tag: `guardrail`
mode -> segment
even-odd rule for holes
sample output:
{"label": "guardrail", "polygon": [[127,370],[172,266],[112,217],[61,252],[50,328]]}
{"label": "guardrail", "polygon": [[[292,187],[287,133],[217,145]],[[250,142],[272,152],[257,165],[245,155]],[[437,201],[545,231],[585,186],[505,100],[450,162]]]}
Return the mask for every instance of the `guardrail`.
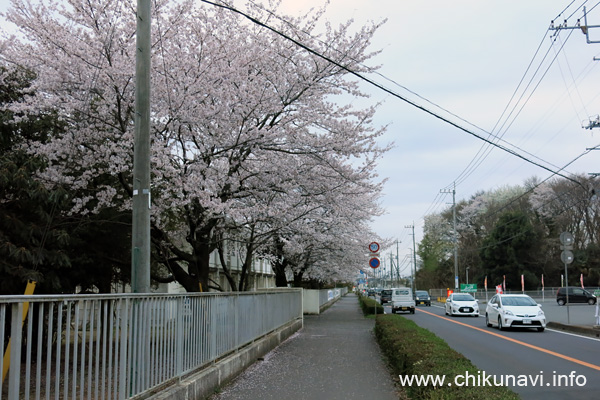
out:
{"label": "guardrail", "polygon": [[[556,295],[559,287],[547,287],[543,290],[540,288],[533,290],[524,291],[518,290],[507,290],[503,293],[510,294],[526,294],[538,301],[556,301]],[[486,300],[486,294],[489,299],[495,294],[495,287],[488,287],[487,294],[484,289],[479,289],[475,292],[470,293],[478,300]],[[446,294],[448,289],[430,289],[429,292],[431,297],[443,303],[446,299]],[[586,287],[585,289],[592,294],[600,290],[598,287]]]}
{"label": "guardrail", "polygon": [[302,292],[296,288],[269,291],[230,293],[205,293],[173,295],[157,294],[143,294],[39,296],[0,296],[0,338],[5,354],[0,361],[0,368],[3,372],[0,399],[125,399],[151,389],[164,386],[246,345],[288,323],[302,318]]}

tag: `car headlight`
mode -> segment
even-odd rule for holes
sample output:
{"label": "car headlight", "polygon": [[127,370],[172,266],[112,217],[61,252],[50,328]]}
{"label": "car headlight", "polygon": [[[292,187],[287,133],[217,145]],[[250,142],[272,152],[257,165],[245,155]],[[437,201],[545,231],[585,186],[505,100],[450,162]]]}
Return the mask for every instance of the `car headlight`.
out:
{"label": "car headlight", "polygon": [[510,310],[506,310],[504,311],[505,315],[515,316],[514,315]]}
{"label": "car headlight", "polygon": [[543,311],[541,310],[539,310],[537,316],[544,316],[545,315]]}

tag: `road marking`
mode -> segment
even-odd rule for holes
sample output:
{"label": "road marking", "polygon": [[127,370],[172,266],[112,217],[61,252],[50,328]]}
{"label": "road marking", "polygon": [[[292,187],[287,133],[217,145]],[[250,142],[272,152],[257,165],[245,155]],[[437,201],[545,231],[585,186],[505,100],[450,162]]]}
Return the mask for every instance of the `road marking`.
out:
{"label": "road marking", "polygon": [[454,323],[492,335],[515,343],[538,351],[543,352],[568,361],[593,369],[600,371],[600,366],[583,361],[549,350],[533,345],[484,329],[477,327],[464,323],[442,316],[426,311],[418,309],[418,311],[446,320],[450,322]]}
{"label": "road marking", "polygon": [[[600,341],[600,338],[585,336],[581,334],[573,333],[560,330],[553,329],[546,327],[546,330],[560,334],[564,335],[568,335],[577,337],[581,339],[596,341]],[[432,305],[432,307],[440,308],[441,309],[445,311],[445,307],[437,305]],[[480,315],[478,316],[485,319],[485,315]]]}
{"label": "road marking", "polygon": [[600,339],[598,338],[588,336],[584,336],[581,334],[574,333],[562,331],[563,330],[559,330],[547,328],[545,329],[559,334],[574,336],[577,337],[581,339],[584,339],[596,341],[600,341]]}

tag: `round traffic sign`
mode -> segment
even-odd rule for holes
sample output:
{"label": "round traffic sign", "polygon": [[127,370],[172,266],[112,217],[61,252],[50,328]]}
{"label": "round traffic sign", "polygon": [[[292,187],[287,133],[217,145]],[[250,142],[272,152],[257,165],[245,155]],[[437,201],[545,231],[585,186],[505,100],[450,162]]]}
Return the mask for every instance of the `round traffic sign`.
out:
{"label": "round traffic sign", "polygon": [[377,253],[379,251],[380,247],[379,243],[375,242],[371,242],[369,245],[369,251],[373,253]]}
{"label": "round traffic sign", "polygon": [[573,235],[569,232],[562,232],[559,237],[561,244],[568,246],[573,245],[574,239]]}
{"label": "round traffic sign", "polygon": [[369,260],[369,264],[371,268],[375,269],[379,267],[380,265],[380,260],[377,258],[372,258]]}
{"label": "round traffic sign", "polygon": [[561,252],[561,260],[562,260],[564,264],[570,264],[573,262],[574,258],[573,252],[569,250],[565,250]]}

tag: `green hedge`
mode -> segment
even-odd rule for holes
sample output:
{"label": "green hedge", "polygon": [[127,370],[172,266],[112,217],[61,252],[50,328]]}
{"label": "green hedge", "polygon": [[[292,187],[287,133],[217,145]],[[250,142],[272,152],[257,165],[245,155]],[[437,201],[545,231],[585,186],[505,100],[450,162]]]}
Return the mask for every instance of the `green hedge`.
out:
{"label": "green hedge", "polygon": [[[445,376],[445,384],[441,386],[431,386],[404,385],[405,393],[412,399],[442,399],[446,400],[485,399],[520,399],[517,395],[508,388],[503,386],[454,386],[454,378],[458,375],[465,375],[467,371],[472,376],[482,376],[481,372],[465,357],[448,346],[446,342],[429,331],[416,325],[413,321],[398,315],[389,315],[377,316],[375,330],[377,340],[382,351],[385,355],[395,375]],[[453,386],[447,386],[448,381]],[[461,377],[460,382],[464,382]]]}
{"label": "green hedge", "polygon": [[384,314],[384,309],[382,305],[378,303],[375,299],[365,296],[359,294],[358,297],[360,305],[364,315],[372,315],[376,312],[378,314]]}

